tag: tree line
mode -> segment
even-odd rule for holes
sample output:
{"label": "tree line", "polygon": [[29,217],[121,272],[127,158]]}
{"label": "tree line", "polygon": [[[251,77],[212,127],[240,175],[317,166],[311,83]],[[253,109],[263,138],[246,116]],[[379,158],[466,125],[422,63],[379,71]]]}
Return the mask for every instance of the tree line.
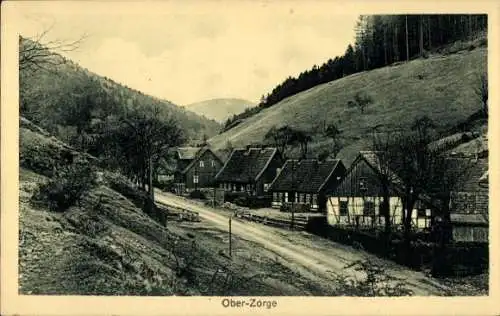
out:
{"label": "tree line", "polygon": [[354,44],[349,44],[344,54],[328,60],[320,66],[316,65],[294,77],[290,76],[277,86],[269,93],[262,96],[258,106],[247,110],[228,119],[225,124],[226,130],[235,123],[279,102],[285,98],[323,83],[339,79],[352,74],[385,66],[398,62],[408,61],[414,58],[427,57],[429,52],[438,51],[446,45],[458,41],[471,41],[481,37],[484,41],[487,25],[487,15],[474,15],[454,14],[442,15],[435,14],[431,15],[363,15],[359,17],[355,27],[356,35]]}

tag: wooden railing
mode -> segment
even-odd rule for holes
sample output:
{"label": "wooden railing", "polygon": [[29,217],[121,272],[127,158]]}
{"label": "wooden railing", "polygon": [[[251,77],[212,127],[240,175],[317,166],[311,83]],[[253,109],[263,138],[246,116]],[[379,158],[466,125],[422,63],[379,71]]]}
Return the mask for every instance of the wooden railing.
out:
{"label": "wooden railing", "polygon": [[[237,211],[233,214],[235,218],[251,221],[271,226],[282,228],[290,229],[292,226],[292,219],[283,219],[275,218],[253,214],[252,212],[242,211]],[[293,225],[294,229],[305,230],[309,220],[309,216],[305,216],[295,215]]]}

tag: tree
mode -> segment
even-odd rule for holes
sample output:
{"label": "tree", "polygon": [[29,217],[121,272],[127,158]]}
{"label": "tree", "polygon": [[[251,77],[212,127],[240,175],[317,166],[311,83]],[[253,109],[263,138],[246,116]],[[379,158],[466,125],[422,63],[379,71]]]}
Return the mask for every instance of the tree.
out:
{"label": "tree", "polygon": [[48,71],[50,66],[56,66],[66,63],[66,59],[58,54],[60,52],[68,52],[76,50],[87,37],[85,34],[73,41],[69,40],[46,40],[47,36],[53,27],[50,27],[35,36],[30,38],[19,36],[19,70],[35,71],[43,69]]}
{"label": "tree", "polygon": [[300,147],[300,157],[304,160],[307,156],[308,150],[308,146],[309,142],[311,142],[312,138],[308,133],[302,130],[295,129],[291,131],[291,137],[289,141],[290,146],[291,145],[297,145],[297,143]]}
{"label": "tree", "polygon": [[398,182],[397,174],[392,170],[392,163],[396,142],[397,141],[393,138],[394,132],[390,132],[382,133],[377,131],[377,127],[375,127],[372,136],[372,143],[373,157],[376,161],[376,164],[378,168],[376,176],[381,188],[382,194],[381,212],[384,214],[384,230],[387,241],[389,241],[392,228],[390,213],[390,192],[393,191],[393,184]]}
{"label": "tree", "polygon": [[357,92],[354,97],[354,101],[356,106],[360,109],[361,113],[364,113],[366,107],[372,103],[373,103],[373,100],[371,96],[366,93],[358,92]]}
{"label": "tree", "polygon": [[328,125],[324,131],[325,136],[326,136],[332,139],[332,146],[331,151],[333,155],[333,158],[336,159],[343,146],[342,147],[341,137],[342,131],[338,128],[336,124],[333,123]]}
{"label": "tree", "polygon": [[153,174],[157,172],[158,165],[159,160],[168,154],[169,148],[179,145],[184,139],[183,133],[175,120],[169,117],[156,106],[152,106],[150,111],[140,111],[136,109],[131,110],[128,115],[120,119],[117,126],[110,129],[109,132],[108,142],[114,149],[111,153],[122,157],[123,163],[121,167],[125,174],[134,179],[144,189],[147,187],[150,198],[149,212],[153,211],[154,196],[153,183]]}
{"label": "tree", "polygon": [[265,134],[265,140],[272,143],[278,150],[282,156],[286,158],[286,149],[291,143],[294,133],[294,129],[293,129],[287,125],[277,128],[275,126],[271,127],[269,131]]}

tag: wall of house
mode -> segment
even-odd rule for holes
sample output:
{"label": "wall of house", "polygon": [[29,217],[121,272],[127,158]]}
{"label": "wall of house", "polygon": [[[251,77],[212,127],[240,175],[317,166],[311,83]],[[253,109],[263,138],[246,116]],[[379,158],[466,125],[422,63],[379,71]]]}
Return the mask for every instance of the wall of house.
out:
{"label": "wall of house", "polygon": [[310,209],[314,211],[321,209],[320,206],[321,197],[317,194],[305,193],[285,192],[279,192],[275,191],[277,192],[273,192],[273,196],[272,207],[275,208],[279,208],[285,203],[289,203],[293,202],[299,204],[306,204],[310,205]]}
{"label": "wall of house", "polygon": [[488,242],[489,231],[488,227],[461,226],[460,226],[454,226],[452,231],[453,235],[453,240],[460,242]]}
{"label": "wall of house", "polygon": [[[385,224],[385,217],[380,212],[380,205],[382,200],[383,192],[378,176],[372,168],[362,159],[353,168],[336,188],[333,194],[328,197],[327,206],[327,220],[330,225],[352,225],[362,227],[383,227]],[[389,190],[390,196],[389,200],[391,221],[392,225],[402,225],[403,209],[401,199],[396,195],[394,191]],[[412,213],[412,225],[419,229],[430,227],[431,221],[431,209],[425,209],[419,210],[415,208]],[[373,215],[364,215],[365,202],[373,203],[374,210]],[[347,214],[340,214],[340,205],[341,201],[347,201]]]}
{"label": "wall of house", "polygon": [[[357,226],[361,228],[378,227],[384,227],[385,223],[385,217],[380,213],[380,208],[383,198],[378,196],[370,197],[329,197],[326,206],[328,224],[334,226]],[[403,213],[402,201],[399,197],[392,196],[389,200],[390,208],[391,225],[394,226],[402,225]],[[430,220],[431,210],[427,209],[420,211],[414,209],[412,213],[412,226],[419,229],[429,228],[431,223]],[[365,213],[365,202],[373,203],[373,212],[371,216]],[[347,202],[347,213],[341,213],[341,202]]]}
{"label": "wall of house", "polygon": [[[215,176],[220,169],[222,168],[222,164],[219,159],[217,159],[211,151],[207,150],[203,154],[195,163],[185,174],[185,181],[187,189],[201,188],[209,187],[213,185]],[[198,183],[194,182],[196,176],[198,179]]]}

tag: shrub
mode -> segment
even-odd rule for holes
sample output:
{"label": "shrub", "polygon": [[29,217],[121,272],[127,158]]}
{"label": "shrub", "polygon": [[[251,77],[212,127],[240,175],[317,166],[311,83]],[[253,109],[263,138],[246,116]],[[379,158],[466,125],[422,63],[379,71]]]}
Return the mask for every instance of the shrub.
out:
{"label": "shrub", "polygon": [[199,190],[194,190],[189,193],[189,197],[193,199],[199,199],[206,200],[206,196],[205,193]]}
{"label": "shrub", "polygon": [[346,266],[345,269],[352,268],[355,272],[360,272],[365,276],[360,279],[350,279],[341,274],[336,276],[337,290],[341,295],[358,296],[412,296],[414,292],[405,287],[404,280],[389,275],[382,264],[376,263],[369,259],[365,259],[363,260],[358,260]]}
{"label": "shrub", "polygon": [[175,192],[175,188],[174,181],[172,180],[159,180],[154,182],[154,186],[159,189],[166,192]]}
{"label": "shrub", "polygon": [[247,197],[245,196],[241,196],[234,199],[234,204],[238,205],[239,206],[247,207],[249,203]]}
{"label": "shrub", "polygon": [[93,169],[87,162],[79,161],[67,166],[64,166],[55,171],[54,176],[46,183],[39,186],[38,190],[33,197],[35,202],[40,202],[47,205],[52,211],[64,211],[75,204],[80,202],[83,195],[95,186],[97,181],[95,173]]}

